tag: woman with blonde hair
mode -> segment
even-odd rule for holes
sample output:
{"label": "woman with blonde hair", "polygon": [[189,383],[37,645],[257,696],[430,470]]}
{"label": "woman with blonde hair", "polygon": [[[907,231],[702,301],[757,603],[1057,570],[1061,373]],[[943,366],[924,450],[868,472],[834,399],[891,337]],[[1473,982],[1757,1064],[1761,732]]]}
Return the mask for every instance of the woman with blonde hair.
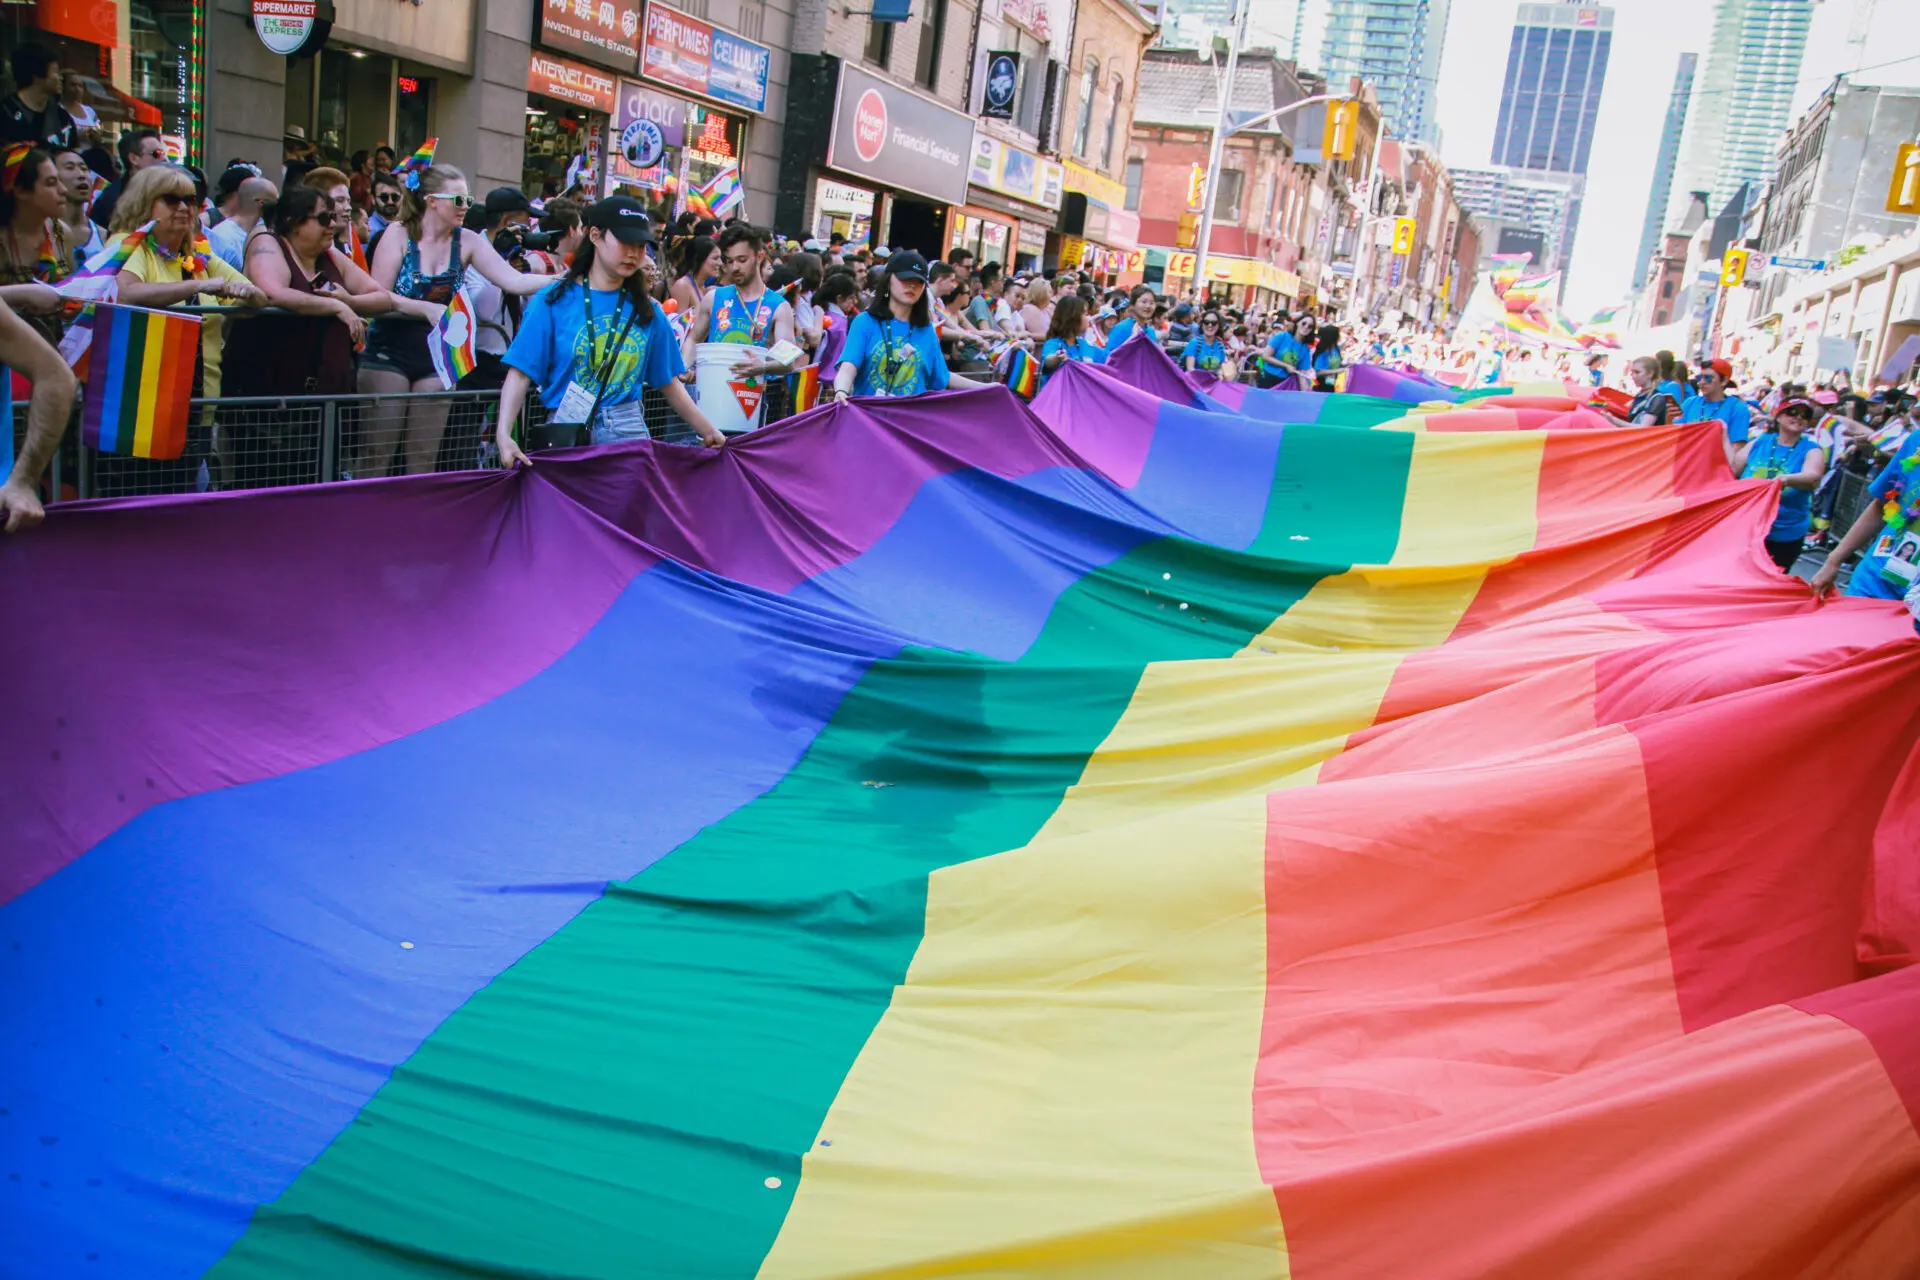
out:
{"label": "woman with blonde hair", "polygon": [[[374,283],[396,299],[395,312],[377,316],[369,325],[358,380],[359,391],[378,396],[444,390],[427,348],[434,323],[399,300],[429,303],[432,316],[454,298],[468,263],[504,293],[527,297],[554,283],[549,276],[518,272],[502,258],[482,233],[462,228],[471,200],[465,175],[453,166],[436,164],[408,177],[414,184],[403,196],[399,219],[380,237],[370,271]],[[443,399],[388,402],[370,412],[362,424],[363,438],[349,469],[354,478],[385,476],[393,464],[396,447],[405,436],[405,471],[410,474],[435,470],[451,405]]]}
{"label": "woman with blonde hair", "polygon": [[1049,332],[1054,306],[1054,293],[1050,284],[1045,278],[1036,276],[1026,285],[1025,302],[1020,311],[1020,319],[1028,336],[1036,340],[1043,340]]}
{"label": "woman with blonde hair", "polygon": [[[213,254],[198,224],[199,200],[194,179],[183,167],[154,163],[132,175],[114,208],[104,251],[110,253],[135,242],[117,277],[118,301],[131,306],[162,308],[193,304],[261,306],[265,295],[238,271]],[[187,448],[180,459],[165,461],[103,456],[96,461],[97,492],[103,497],[121,493],[185,492],[196,486],[201,465],[210,453],[211,431],[197,418],[189,424]],[[202,316],[200,360],[195,375],[193,395],[216,399],[220,394],[224,327],[219,315]]]}

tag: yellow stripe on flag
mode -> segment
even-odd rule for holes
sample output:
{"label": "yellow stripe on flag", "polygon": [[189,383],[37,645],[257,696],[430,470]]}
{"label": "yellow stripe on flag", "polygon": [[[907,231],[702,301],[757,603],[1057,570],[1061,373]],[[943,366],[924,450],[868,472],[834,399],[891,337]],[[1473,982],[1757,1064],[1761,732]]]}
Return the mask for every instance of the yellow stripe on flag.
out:
{"label": "yellow stripe on flag", "polygon": [[842,1086],[807,1159],[793,1203],[761,1277],[982,1275],[1279,1280],[1288,1274],[1276,1202],[1259,1171],[1253,1143],[1251,1096],[1265,1002],[1265,799],[1254,794],[1079,837],[1038,839],[1023,849],[943,869],[930,878],[926,934],[903,984]]}
{"label": "yellow stripe on flag", "polygon": [[167,329],[163,321],[143,317],[135,323],[146,324],[146,337],[136,385],[126,387],[123,394],[135,397],[138,404],[134,456],[149,457],[153,455],[155,425]]}
{"label": "yellow stripe on flag", "polygon": [[806,1163],[795,1202],[761,1273],[765,1277],[1039,1274],[1097,1277],[1286,1277],[1284,1230],[1253,1156],[1251,1093],[1265,1003],[1265,795],[1278,784],[1305,782],[1373,718],[1403,656],[1448,637],[1492,567],[1532,547],[1542,438],[1538,433],[1421,433],[1416,440],[1393,563],[1359,568],[1318,585],[1237,659],[1150,665],[1121,720],[1035,840],[1022,849],[943,869],[930,877],[926,932],[907,976],[839,1092]]}

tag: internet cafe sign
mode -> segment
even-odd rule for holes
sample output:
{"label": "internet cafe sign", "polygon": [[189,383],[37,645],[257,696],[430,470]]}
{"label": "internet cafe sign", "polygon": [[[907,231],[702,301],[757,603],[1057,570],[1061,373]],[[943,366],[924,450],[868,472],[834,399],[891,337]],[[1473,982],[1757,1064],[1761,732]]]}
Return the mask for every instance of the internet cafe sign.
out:
{"label": "internet cafe sign", "polygon": [[826,163],[831,167],[889,186],[952,204],[965,203],[974,136],[973,118],[842,63]]}
{"label": "internet cafe sign", "polygon": [[617,84],[614,75],[565,59],[558,58],[539,50],[533,50],[530,57],[528,77],[528,92],[610,114],[615,110]]}

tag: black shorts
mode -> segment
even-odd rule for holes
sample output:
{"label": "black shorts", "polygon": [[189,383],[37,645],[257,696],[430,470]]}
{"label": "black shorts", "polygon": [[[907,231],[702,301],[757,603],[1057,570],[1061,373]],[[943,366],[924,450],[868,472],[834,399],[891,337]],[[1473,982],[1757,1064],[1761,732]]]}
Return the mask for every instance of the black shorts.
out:
{"label": "black shorts", "polygon": [[360,363],[362,369],[400,373],[411,383],[435,379],[437,375],[429,352],[428,343],[431,327],[426,321],[411,317],[381,317],[370,325]]}
{"label": "black shorts", "polygon": [[1802,552],[1804,539],[1800,538],[1778,540],[1768,539],[1763,542],[1768,554],[1783,572],[1790,573]]}

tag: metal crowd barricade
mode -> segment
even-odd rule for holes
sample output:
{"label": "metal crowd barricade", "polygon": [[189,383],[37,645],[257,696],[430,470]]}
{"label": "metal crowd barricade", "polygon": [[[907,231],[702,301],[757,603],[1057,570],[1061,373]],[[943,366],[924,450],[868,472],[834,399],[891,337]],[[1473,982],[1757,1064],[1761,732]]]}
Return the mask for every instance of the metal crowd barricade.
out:
{"label": "metal crowd barricade", "polygon": [[[49,501],[178,493],[213,492],[316,484],[367,476],[403,474],[410,469],[409,434],[443,421],[427,471],[462,471],[497,466],[494,438],[500,392],[459,390],[381,394],[258,396],[192,400],[188,450],[179,461],[156,461],[97,454],[80,443],[81,406],[77,404],[50,469],[45,493]],[[677,444],[695,443],[696,435],[656,390],[648,390],[643,401],[644,418],[654,438]],[[530,393],[515,434],[523,444],[548,416],[536,393]],[[28,405],[23,399],[13,406],[16,448],[25,443]]]}
{"label": "metal crowd barricade", "polygon": [[1829,526],[1835,538],[1843,537],[1871,501],[1868,491],[1871,476],[1850,470],[1843,470],[1835,481],[1836,489]]}

